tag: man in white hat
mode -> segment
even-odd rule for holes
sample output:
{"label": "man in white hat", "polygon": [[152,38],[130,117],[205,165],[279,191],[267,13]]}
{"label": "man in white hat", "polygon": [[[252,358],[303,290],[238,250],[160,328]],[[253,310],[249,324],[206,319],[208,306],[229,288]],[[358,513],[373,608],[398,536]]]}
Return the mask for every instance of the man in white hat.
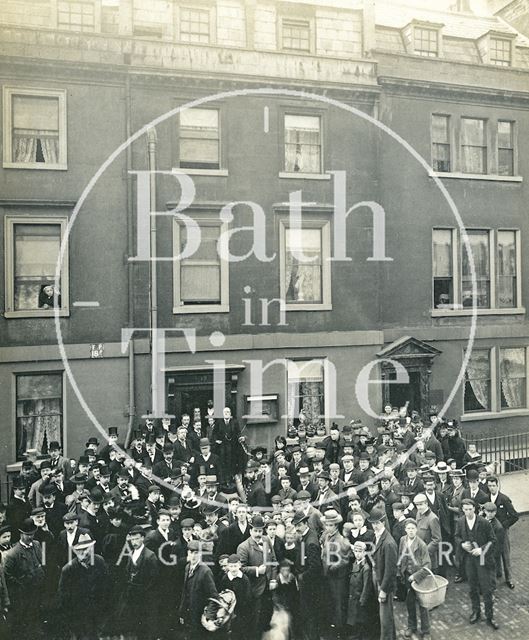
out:
{"label": "man in white hat", "polygon": [[101,634],[106,618],[105,614],[108,610],[108,589],[110,584],[106,562],[102,557],[94,553],[95,541],[89,533],[80,533],[77,542],[72,545],[75,557],[62,568],[58,592],[60,609],[66,630],[70,633],[72,638],[97,638]]}

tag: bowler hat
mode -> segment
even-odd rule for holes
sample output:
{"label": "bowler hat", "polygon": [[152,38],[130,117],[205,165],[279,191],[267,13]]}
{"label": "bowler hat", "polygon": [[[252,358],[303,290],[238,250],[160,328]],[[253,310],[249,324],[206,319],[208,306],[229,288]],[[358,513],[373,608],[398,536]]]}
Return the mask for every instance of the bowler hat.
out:
{"label": "bowler hat", "polygon": [[91,445],[99,446],[99,440],[94,435],[87,440],[86,446]]}
{"label": "bowler hat", "polygon": [[308,514],[306,514],[302,511],[297,510],[295,513],[292,520],[292,523],[294,526],[298,524],[307,520],[308,520]]}
{"label": "bowler hat", "polygon": [[199,444],[200,448],[202,448],[210,446],[210,442],[208,438],[206,436],[205,438],[201,438]]}
{"label": "bowler hat", "polygon": [[87,474],[78,473],[73,476],[72,475],[71,481],[75,484],[82,484],[87,482],[88,478]]}
{"label": "bowler hat", "polygon": [[131,535],[139,534],[145,537],[146,533],[146,532],[144,527],[138,524],[136,525],[135,525],[129,530],[128,534]]}
{"label": "bowler hat", "polygon": [[250,524],[251,527],[255,529],[263,529],[264,527],[264,520],[262,516],[258,514],[255,514],[252,518]]}
{"label": "bowler hat", "polygon": [[37,531],[37,527],[31,519],[32,518],[26,518],[19,527],[20,532],[28,535],[33,534]]}
{"label": "bowler hat", "polygon": [[382,508],[376,507],[374,508],[373,508],[368,516],[367,521],[371,523],[374,523],[379,522],[384,520],[386,516],[386,511]]}

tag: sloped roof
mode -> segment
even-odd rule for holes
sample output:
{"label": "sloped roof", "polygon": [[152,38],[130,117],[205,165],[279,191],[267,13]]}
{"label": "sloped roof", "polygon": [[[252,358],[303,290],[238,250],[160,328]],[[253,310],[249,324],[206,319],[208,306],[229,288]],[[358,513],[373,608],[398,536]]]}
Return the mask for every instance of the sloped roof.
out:
{"label": "sloped roof", "polygon": [[511,36],[516,36],[516,45],[529,47],[529,39],[522,35],[501,18],[494,16],[479,16],[475,14],[440,11],[419,8],[398,3],[375,2],[375,22],[377,26],[399,29],[403,28],[413,20],[435,23],[444,25],[442,31],[445,36],[465,39],[476,40],[491,31]]}

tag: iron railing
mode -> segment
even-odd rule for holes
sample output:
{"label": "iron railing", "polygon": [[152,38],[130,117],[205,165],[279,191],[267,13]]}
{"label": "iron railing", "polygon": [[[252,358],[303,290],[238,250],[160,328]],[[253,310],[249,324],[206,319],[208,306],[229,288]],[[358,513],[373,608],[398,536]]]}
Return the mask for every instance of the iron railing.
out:
{"label": "iron railing", "polygon": [[485,464],[494,465],[494,474],[503,474],[518,471],[529,470],[529,432],[518,434],[505,434],[490,436],[486,436],[482,434],[468,435],[463,436],[467,445],[471,442],[476,444],[477,450],[481,455],[482,459]]}

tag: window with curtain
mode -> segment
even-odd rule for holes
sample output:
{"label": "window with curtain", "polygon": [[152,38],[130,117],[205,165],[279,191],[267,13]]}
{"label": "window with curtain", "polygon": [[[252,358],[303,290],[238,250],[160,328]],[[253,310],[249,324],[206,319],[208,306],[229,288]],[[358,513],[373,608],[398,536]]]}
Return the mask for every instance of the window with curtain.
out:
{"label": "window with curtain", "polygon": [[286,280],[285,287],[287,304],[298,303],[323,303],[322,281],[323,277],[322,229],[318,228],[291,229],[285,228],[285,250]]}
{"label": "window with curtain", "polygon": [[324,419],[325,411],[324,384],[324,368],[322,360],[294,361],[289,360],[287,366],[287,388],[288,424],[297,426],[299,413],[303,411],[309,424],[316,426]]}
{"label": "window with curtain", "polygon": [[453,274],[453,233],[451,229],[433,229],[433,300],[434,308],[453,308],[454,303]]}
{"label": "window with curtain", "polygon": [[438,39],[439,35],[437,29],[432,29],[420,27],[414,27],[414,50],[415,54],[426,57],[437,57],[439,53]]}
{"label": "window with curtain", "polygon": [[516,231],[499,230],[497,234],[497,306],[500,308],[513,308],[517,307],[517,266],[516,243]]}
{"label": "window with curtain", "polygon": [[490,350],[479,349],[474,349],[469,360],[465,373],[464,392],[464,412],[487,411],[491,411],[491,365]]}
{"label": "window with curtain", "polygon": [[285,172],[313,173],[321,173],[321,144],[320,117],[300,115],[286,114],[284,122],[285,128]]}
{"label": "window with curtain", "polygon": [[500,376],[501,398],[501,409],[511,409],[524,408],[527,406],[526,389],[526,350],[523,348],[504,348],[500,349]]}
{"label": "window with curtain", "polygon": [[13,94],[11,98],[12,146],[12,162],[30,164],[39,163],[51,165],[59,164],[60,160],[59,103],[59,97],[32,95],[19,95]]}
{"label": "window with curtain", "polygon": [[93,32],[95,28],[94,0],[59,0],[57,7],[57,13],[58,25],[60,29],[70,29],[75,31],[88,32]]}
{"label": "window with curtain", "polygon": [[486,123],[484,119],[468,118],[461,118],[461,169],[463,173],[483,174],[487,174],[487,153],[486,130]]}
{"label": "window with curtain", "polygon": [[[490,308],[490,231],[469,230],[467,231],[471,252],[473,257],[476,277],[476,290],[477,296],[475,302],[475,306],[479,308]],[[470,307],[474,306],[472,287],[472,277],[469,258],[466,246],[461,238],[461,297],[463,307]]]}
{"label": "window with curtain", "polygon": [[490,38],[490,63],[499,66],[511,66],[512,50],[512,44],[509,39],[495,38]]}
{"label": "window with curtain", "polygon": [[13,285],[14,297],[14,311],[23,311],[41,309],[51,309],[56,306],[61,307],[61,299],[60,290],[55,294],[54,284],[57,261],[59,256],[61,239],[61,224],[36,224],[18,223],[13,226],[14,281]]}
{"label": "window with curtain", "polygon": [[[200,246],[192,256],[179,261],[180,291],[180,304],[198,306],[203,305],[220,304],[222,296],[221,287],[221,262],[217,246],[221,231],[220,225],[212,225],[199,223],[201,234]],[[187,228],[183,224],[180,228],[180,249],[178,253],[182,253],[187,243]]]}
{"label": "window with curtain", "polygon": [[282,18],[282,48],[285,50],[310,52],[310,42],[311,36],[310,21],[306,20],[299,20]]}
{"label": "window with curtain", "polygon": [[432,164],[434,171],[441,172],[451,172],[450,143],[450,133],[449,126],[450,120],[449,116],[441,115],[432,115]]}
{"label": "window with curtain", "polygon": [[185,42],[196,43],[210,43],[210,13],[209,9],[181,7],[180,12],[180,39]]}
{"label": "window with curtain", "polygon": [[180,168],[220,169],[219,109],[194,108],[184,110],[180,114],[180,125],[179,129],[180,141]]}
{"label": "window with curtain", "polygon": [[514,123],[510,121],[498,121],[497,126],[498,160],[498,175],[513,176],[514,174],[514,138],[513,133],[514,127]]}
{"label": "window with curtain", "polygon": [[63,446],[63,429],[62,418],[63,394],[62,373],[52,373],[50,374],[22,374],[16,376],[16,454],[17,460],[22,460],[25,452],[29,449],[36,449],[39,454],[47,454],[50,441],[57,441]]}

